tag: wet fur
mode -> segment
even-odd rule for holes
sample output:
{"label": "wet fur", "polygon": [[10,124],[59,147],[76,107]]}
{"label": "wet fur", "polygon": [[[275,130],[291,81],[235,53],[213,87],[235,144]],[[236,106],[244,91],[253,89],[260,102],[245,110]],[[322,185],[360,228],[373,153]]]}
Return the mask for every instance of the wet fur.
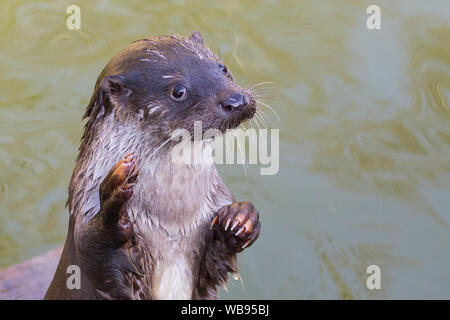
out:
{"label": "wet fur", "polygon": [[[134,43],[116,56],[103,71],[97,82],[94,93],[85,114],[86,124],[79,153],[70,184],[68,204],[70,213],[69,230],[64,250],[54,279],[46,295],[46,299],[139,299],[172,298],[215,299],[218,286],[225,285],[228,272],[237,272],[236,255],[225,244],[223,229],[216,227],[210,230],[211,219],[222,206],[232,203],[234,198],[219,176],[213,163],[209,161],[194,165],[176,165],[169,160],[172,143],[168,143],[155,154],[155,150],[164,142],[175,127],[183,127],[191,131],[194,117],[188,108],[180,108],[175,114],[158,95],[164,89],[157,86],[161,80],[178,77],[177,70],[190,64],[194,68],[203,68],[198,61],[214,62],[219,61],[195,34],[190,39],[176,36],[145,39]],[[96,221],[100,208],[99,187],[106,174],[123,156],[132,151],[139,165],[139,176],[133,196],[127,204],[127,212],[134,227],[134,235],[131,241],[119,246],[112,243],[102,243],[95,237],[97,225]],[[238,87],[214,74],[210,74],[204,82],[198,82],[198,90],[207,94],[199,97],[199,102],[191,101],[191,105],[199,106],[195,113],[195,120],[202,120],[204,130],[211,128],[225,129],[237,126],[244,118],[253,116],[245,113],[243,117],[222,119],[210,112],[204,112],[211,102],[209,97],[222,95]],[[69,290],[66,286],[67,275],[66,270],[69,265],[78,265],[81,269],[81,290]],[[170,290],[159,283],[165,272],[171,272],[177,276],[181,286],[173,288],[173,294],[159,291]],[[167,61],[175,54],[186,58],[179,61],[180,65],[167,65]],[[161,67],[160,72],[154,71],[154,61]],[[134,54],[136,59],[124,59]],[[145,72],[147,65],[152,71]],[[161,42],[166,43],[161,51]],[[135,71],[143,69],[142,74]]]}

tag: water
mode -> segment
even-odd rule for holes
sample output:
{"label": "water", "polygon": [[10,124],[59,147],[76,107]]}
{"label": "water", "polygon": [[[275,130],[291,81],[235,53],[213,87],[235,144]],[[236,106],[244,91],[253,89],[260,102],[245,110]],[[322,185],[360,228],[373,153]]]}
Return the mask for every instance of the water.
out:
{"label": "water", "polygon": [[[246,182],[242,166],[220,167],[222,176],[238,199],[249,199],[259,208],[263,225],[261,236],[254,246],[241,255],[239,264],[243,283],[231,279],[228,292],[222,291],[221,298],[285,298],[289,299],[344,298],[450,298],[450,105],[450,1],[376,1],[381,8],[382,29],[370,31],[366,27],[368,1],[229,1],[215,4],[202,1],[105,1],[76,1],[81,9],[81,31],[70,31],[65,27],[66,9],[72,1],[1,0],[0,12],[0,267],[4,267],[61,245],[64,241],[68,214],[64,207],[82,129],[81,116],[90,97],[98,73],[114,54],[132,41],[150,35],[174,33],[187,34],[198,29],[213,50],[219,53],[240,84],[247,86],[264,81],[274,81],[267,88],[268,103],[276,108],[281,120],[265,109],[270,128],[280,128],[280,172],[273,176],[261,176],[257,166],[249,166]],[[382,275],[382,290],[368,290],[366,286],[366,267],[372,264],[380,265]]]}

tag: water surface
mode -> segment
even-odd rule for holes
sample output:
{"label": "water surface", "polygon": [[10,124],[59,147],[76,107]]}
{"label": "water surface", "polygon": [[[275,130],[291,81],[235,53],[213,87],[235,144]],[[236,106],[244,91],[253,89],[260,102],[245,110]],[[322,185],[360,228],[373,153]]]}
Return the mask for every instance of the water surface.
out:
{"label": "water surface", "polygon": [[[66,7],[74,1],[3,0],[0,7],[0,267],[4,267],[61,245],[65,238],[68,212],[64,207],[82,128],[81,117],[88,102],[98,73],[116,52],[134,40],[157,34],[201,32],[206,42],[221,56],[240,84],[248,86],[265,81],[275,82],[265,86],[267,102],[277,110],[280,120],[263,107],[269,127],[280,129],[280,172],[273,176],[261,176],[257,166],[249,166],[246,181],[242,166],[220,167],[221,175],[239,200],[249,199],[259,208],[263,225],[261,236],[254,246],[241,255],[239,263],[243,282],[231,280],[228,292],[222,291],[221,298],[355,299],[408,298],[450,298],[450,42],[450,4],[448,0],[418,1],[376,1],[382,11],[382,29],[371,31],[366,28],[366,9],[373,1],[232,1],[212,3],[204,1],[75,1],[81,8],[81,31],[70,31],[65,27]],[[382,272],[382,290],[366,289],[366,267],[372,264],[380,265]]]}

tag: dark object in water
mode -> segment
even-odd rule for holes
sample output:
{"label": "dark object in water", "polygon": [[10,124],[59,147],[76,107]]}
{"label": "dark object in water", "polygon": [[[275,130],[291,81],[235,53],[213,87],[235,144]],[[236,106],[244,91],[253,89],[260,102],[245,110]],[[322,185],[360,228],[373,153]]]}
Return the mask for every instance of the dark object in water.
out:
{"label": "dark object in water", "polygon": [[41,255],[12,266],[0,271],[0,300],[14,300],[18,299],[25,300],[32,300],[43,299],[46,291],[51,281],[58,264],[58,261],[61,255],[62,248],[57,248]]}

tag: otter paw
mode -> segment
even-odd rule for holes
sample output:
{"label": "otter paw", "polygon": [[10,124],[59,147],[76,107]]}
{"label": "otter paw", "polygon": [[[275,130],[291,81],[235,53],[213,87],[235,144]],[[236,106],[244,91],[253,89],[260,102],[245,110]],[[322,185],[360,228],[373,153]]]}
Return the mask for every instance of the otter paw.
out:
{"label": "otter paw", "polygon": [[110,215],[114,217],[115,222],[123,216],[124,210],[120,210],[126,202],[130,199],[133,194],[133,188],[137,180],[138,172],[135,159],[133,154],[128,154],[114,166],[103,180],[100,186],[100,201],[102,210],[108,215]]}
{"label": "otter paw", "polygon": [[252,203],[246,201],[242,202],[235,202],[220,209],[218,213],[213,220],[211,224],[211,228],[218,223],[225,231],[225,239],[229,247],[235,251],[239,252],[253,244],[259,236],[261,225],[258,212],[255,208]]}

